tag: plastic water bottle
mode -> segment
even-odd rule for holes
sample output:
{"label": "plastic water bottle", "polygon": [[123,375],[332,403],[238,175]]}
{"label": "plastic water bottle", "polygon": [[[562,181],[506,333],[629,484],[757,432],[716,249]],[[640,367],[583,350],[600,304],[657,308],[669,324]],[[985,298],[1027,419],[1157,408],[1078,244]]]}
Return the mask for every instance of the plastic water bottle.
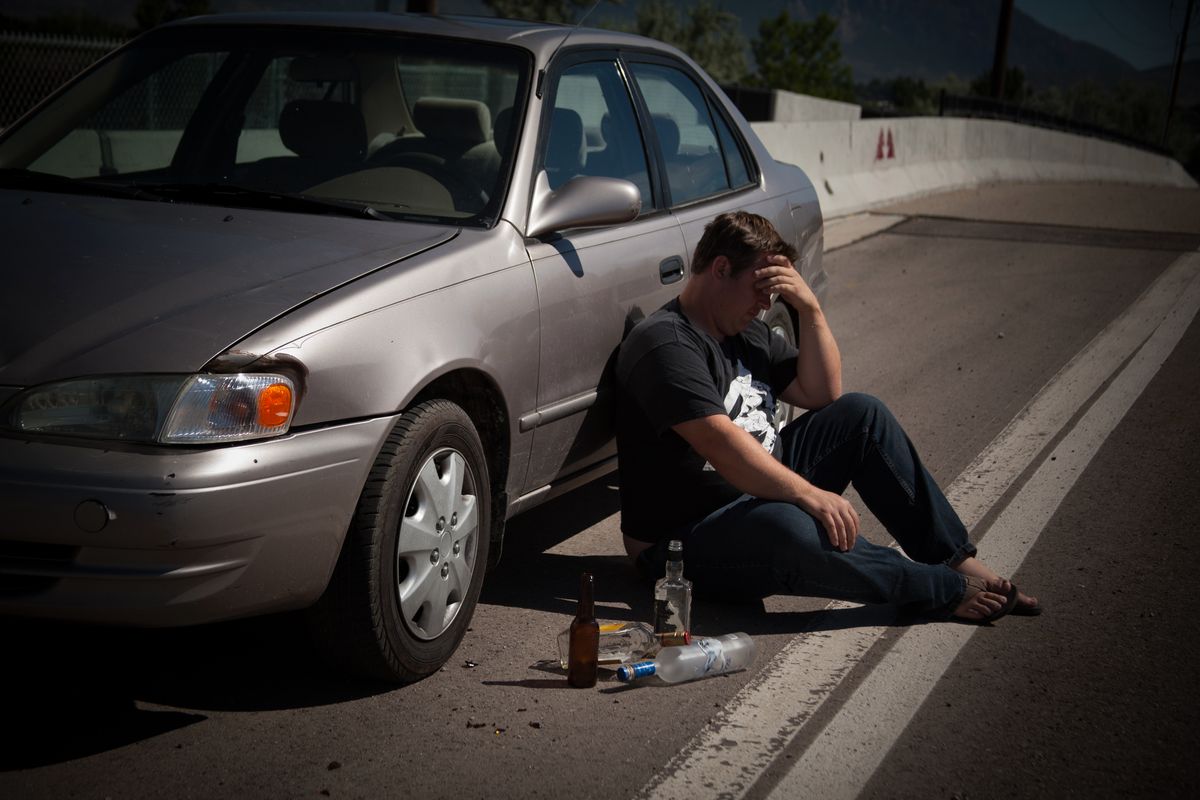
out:
{"label": "plastic water bottle", "polygon": [[654,659],[621,666],[617,672],[618,679],[625,682],[644,677],[655,676],[668,683],[677,683],[742,670],[750,664],[754,657],[755,645],[747,633],[739,632],[712,638],[694,639],[691,645],[665,648]]}

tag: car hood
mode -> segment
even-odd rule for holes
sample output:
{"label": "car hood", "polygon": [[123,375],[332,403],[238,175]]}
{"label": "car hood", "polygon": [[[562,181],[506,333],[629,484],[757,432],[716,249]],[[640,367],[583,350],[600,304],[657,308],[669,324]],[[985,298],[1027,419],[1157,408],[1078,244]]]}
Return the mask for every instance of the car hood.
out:
{"label": "car hood", "polygon": [[23,386],[87,374],[195,371],[259,327],[341,284],[442,243],[457,235],[457,228],[342,217],[0,190],[0,240],[3,244],[4,288],[0,295],[0,385]]}

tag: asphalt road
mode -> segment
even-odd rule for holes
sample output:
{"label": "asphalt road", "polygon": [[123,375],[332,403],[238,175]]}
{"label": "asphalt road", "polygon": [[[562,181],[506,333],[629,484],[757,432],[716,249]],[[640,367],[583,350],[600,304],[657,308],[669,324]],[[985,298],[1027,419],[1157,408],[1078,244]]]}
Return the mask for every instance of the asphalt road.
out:
{"label": "asphalt road", "polygon": [[[350,681],[320,664],[294,615],[175,631],[127,631],[6,622],[0,627],[5,675],[0,691],[8,742],[0,751],[0,797],[600,797],[669,796],[674,781],[694,797],[1152,797],[1193,796],[1198,788],[1191,757],[1200,729],[1200,646],[1194,637],[1199,599],[1191,576],[1200,462],[1200,325],[1188,316],[1180,340],[1056,497],[1047,519],[1020,531],[1022,546],[1012,577],[1048,606],[1039,619],[1009,618],[987,628],[912,624],[876,610],[832,609],[812,598],[777,598],[741,606],[696,602],[693,627],[702,635],[746,630],[759,645],[755,665],[743,673],[672,687],[628,687],[606,679],[593,690],[570,690],[554,664],[554,635],[570,622],[579,572],[596,574],[598,615],[610,620],[649,619],[649,593],[620,556],[616,484],[601,480],[512,521],[501,566],[489,577],[471,631],[445,670],[420,683],[399,689]],[[1114,186],[993,186],[884,208],[893,227],[825,254],[835,284],[826,309],[846,362],[845,387],[883,397],[906,426],[938,481],[958,488],[966,470],[1075,356],[1200,242],[1200,193]],[[1140,362],[1140,350],[1121,361],[1039,451],[972,530],[984,557],[1005,552],[1007,512],[1029,515],[1041,470],[1077,458],[1075,438],[1121,383],[1117,371]],[[793,662],[795,676],[780,683],[779,668],[812,643],[866,641],[834,679],[814,684],[819,666]],[[899,704],[921,680],[929,683],[892,726],[870,703],[874,686]],[[791,719],[788,737],[737,723],[755,706]],[[821,775],[833,775],[837,787],[794,788]],[[882,741],[867,747],[855,737],[872,730]],[[696,764],[714,765],[720,778],[708,779]],[[917,664],[916,674],[896,668],[905,657]],[[876,524],[866,535],[887,540]]]}

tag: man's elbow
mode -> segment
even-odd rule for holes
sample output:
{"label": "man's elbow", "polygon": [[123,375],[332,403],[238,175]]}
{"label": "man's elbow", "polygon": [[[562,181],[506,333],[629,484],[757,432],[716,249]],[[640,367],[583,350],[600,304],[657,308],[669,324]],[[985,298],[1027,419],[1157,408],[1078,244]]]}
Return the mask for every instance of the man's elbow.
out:
{"label": "man's elbow", "polygon": [[809,410],[819,410],[835,402],[842,394],[840,383],[835,385],[831,385],[817,391],[807,391],[798,400],[797,405]]}

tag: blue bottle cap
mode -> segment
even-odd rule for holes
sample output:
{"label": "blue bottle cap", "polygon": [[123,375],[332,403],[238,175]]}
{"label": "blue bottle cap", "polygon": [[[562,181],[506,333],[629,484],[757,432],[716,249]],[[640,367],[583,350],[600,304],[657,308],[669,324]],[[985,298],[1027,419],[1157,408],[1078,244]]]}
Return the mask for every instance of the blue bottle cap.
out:
{"label": "blue bottle cap", "polygon": [[623,665],[617,669],[617,677],[619,681],[626,682],[639,678],[649,676],[655,674],[655,663],[651,661],[638,662],[638,663]]}

